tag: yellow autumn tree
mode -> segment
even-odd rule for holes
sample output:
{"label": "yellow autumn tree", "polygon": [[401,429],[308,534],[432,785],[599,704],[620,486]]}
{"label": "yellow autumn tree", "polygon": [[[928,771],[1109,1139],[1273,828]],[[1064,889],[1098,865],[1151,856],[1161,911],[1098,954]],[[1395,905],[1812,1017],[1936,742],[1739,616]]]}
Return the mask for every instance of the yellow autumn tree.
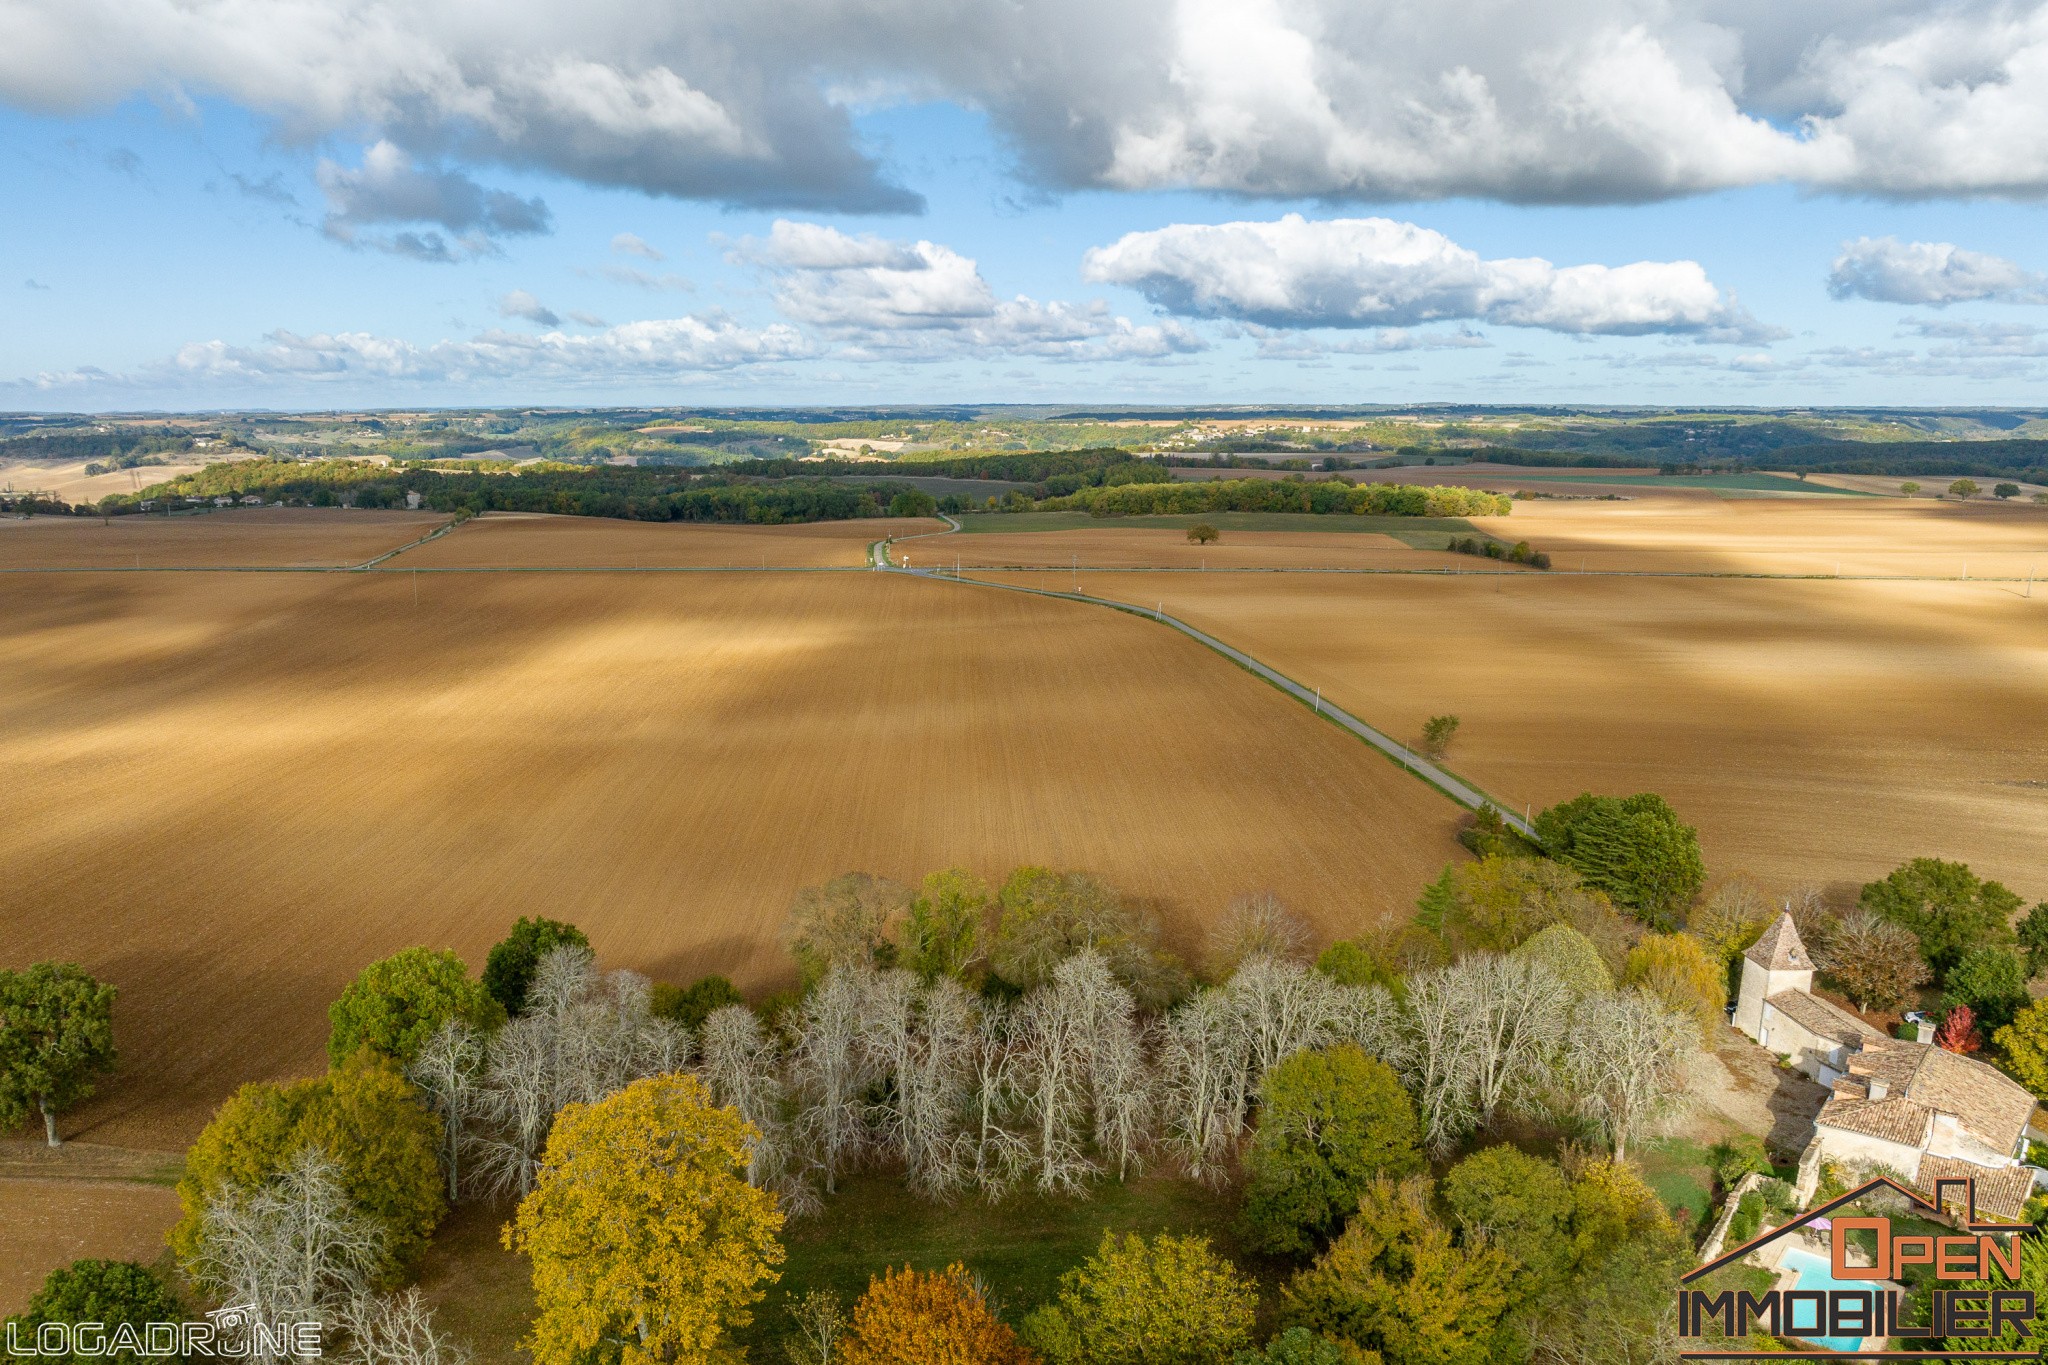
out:
{"label": "yellow autumn tree", "polygon": [[1724,968],[1704,944],[1690,933],[1645,936],[1629,953],[1623,984],[1639,986],[1660,997],[1669,1006],[1696,1019],[1704,1039],[1710,1043],[1715,1031],[1724,1024],[1723,1010],[1727,1000]]}
{"label": "yellow autumn tree", "polygon": [[942,1273],[918,1273],[906,1265],[901,1272],[888,1271],[874,1280],[852,1311],[848,1332],[841,1340],[834,1358],[841,1365],[899,1365],[912,1361],[924,1365],[1034,1365],[1036,1358],[1022,1346],[1013,1330],[997,1318],[964,1267],[956,1263]]}
{"label": "yellow autumn tree", "polygon": [[692,1075],[664,1075],[642,1080],[594,1105],[568,1105],[556,1118],[535,1190],[521,1204],[503,1241],[531,1258],[538,1313],[526,1345],[538,1365],[576,1365],[600,1353],[625,1365],[709,1361],[719,1356],[729,1330],[746,1324],[785,1255],[777,1238],[784,1220],[772,1195],[747,1184],[744,1175],[757,1132],[732,1109],[713,1106],[703,1085]]}

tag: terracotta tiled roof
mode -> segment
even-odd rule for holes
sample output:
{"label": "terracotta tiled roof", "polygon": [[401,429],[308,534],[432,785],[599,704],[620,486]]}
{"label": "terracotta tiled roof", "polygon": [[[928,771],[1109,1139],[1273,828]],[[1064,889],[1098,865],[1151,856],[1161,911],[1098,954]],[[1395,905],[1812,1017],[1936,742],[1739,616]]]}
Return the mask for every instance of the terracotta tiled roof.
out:
{"label": "terracotta tiled roof", "polygon": [[[1930,1155],[1922,1158],[1915,1181],[1932,1199],[1937,1179],[1968,1178],[1975,1180],[1975,1203],[1978,1214],[2014,1220],[2022,1218],[2025,1202],[2033,1190],[2032,1170],[2021,1166],[1987,1168],[1957,1159]],[[1960,1199],[1952,1192],[1947,1192],[1947,1201],[1960,1214]]]}
{"label": "terracotta tiled roof", "polygon": [[1803,991],[1787,990],[1766,997],[1766,1003],[1814,1034],[1851,1046],[1859,1045],[1867,1040],[1884,1037],[1881,1031],[1867,1024],[1852,1014],[1827,1001]]}
{"label": "terracotta tiled roof", "polygon": [[1770,971],[1811,970],[1815,965],[1807,951],[1789,912],[1781,912],[1780,916],[1744,954],[1747,959]]}
{"label": "terracotta tiled roof", "polygon": [[[1927,1044],[1881,1037],[1868,1039],[1849,1060],[1849,1073],[1836,1082],[1833,1093],[1816,1118],[1817,1123],[1922,1147],[1936,1113],[1952,1116],[1966,1132],[1992,1150],[2002,1154],[2014,1151],[2035,1106],[2031,1094],[1989,1065]],[[1871,1099],[1872,1082],[1882,1083],[1883,1097]]]}

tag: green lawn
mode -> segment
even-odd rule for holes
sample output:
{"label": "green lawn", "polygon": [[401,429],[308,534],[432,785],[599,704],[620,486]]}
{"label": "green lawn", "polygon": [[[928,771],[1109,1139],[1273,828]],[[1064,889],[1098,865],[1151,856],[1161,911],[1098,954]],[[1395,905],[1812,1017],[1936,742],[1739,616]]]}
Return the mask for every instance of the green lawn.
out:
{"label": "green lawn", "polygon": [[1055,532],[1088,529],[1184,529],[1202,522],[1222,530],[1373,533],[1391,536],[1412,548],[1441,550],[1452,537],[1496,538],[1478,530],[1464,519],[1333,514],[1218,512],[1205,514],[1111,517],[1096,517],[1084,512],[1050,512],[1042,513],[971,513],[955,515],[965,533]]}
{"label": "green lawn", "polygon": [[1712,1176],[1707,1145],[1688,1138],[1673,1137],[1646,1141],[1635,1148],[1633,1154],[1642,1167],[1645,1180],[1675,1217],[1689,1218],[1688,1228],[1696,1238],[1705,1233],[1711,1205]]}

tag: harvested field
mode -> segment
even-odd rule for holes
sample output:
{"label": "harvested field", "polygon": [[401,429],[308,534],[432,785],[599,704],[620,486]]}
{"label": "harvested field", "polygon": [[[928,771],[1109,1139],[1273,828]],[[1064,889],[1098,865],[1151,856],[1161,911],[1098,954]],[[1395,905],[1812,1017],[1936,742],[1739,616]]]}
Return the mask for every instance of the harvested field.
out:
{"label": "harvested field", "polygon": [[[1900,492],[1901,483],[1917,482],[1923,491],[1911,496],[1930,497],[1942,493],[1957,476],[1953,473],[1876,475],[1814,473],[1807,476],[1808,483],[1888,496],[1907,496]],[[2023,497],[2048,491],[2048,485],[2018,479],[2017,484]],[[1988,497],[1993,486],[2007,480],[1986,477],[1973,479]]]}
{"label": "harvested field", "polygon": [[95,475],[86,474],[85,466],[93,461],[11,461],[0,459],[0,485],[47,493],[69,504],[94,503],[109,495],[131,495],[141,489],[198,471],[213,462],[182,457],[164,465],[141,466]]}
{"label": "harvested field", "polygon": [[97,517],[0,518],[0,568],[331,567],[358,564],[422,536],[448,520],[444,515],[425,512],[270,507],[229,509],[179,516],[137,515],[113,518],[104,524]]}
{"label": "harvested field", "polygon": [[876,519],[777,526],[751,526],[623,521],[521,513],[490,513],[466,523],[447,536],[405,554],[399,564],[409,568],[488,567],[859,567],[866,562],[866,546],[889,535],[912,535],[944,529],[944,523],[930,519]]}
{"label": "harvested field", "polygon": [[1755,573],[1872,574],[2019,576],[2048,567],[2048,508],[1985,502],[1967,504],[1870,498],[1721,500],[1660,494],[1620,502],[1521,501],[1507,518],[1473,518],[1473,524],[1503,538],[1525,538],[1552,555],[1556,570],[1638,570]]}
{"label": "harvested field", "polygon": [[[1961,859],[2033,900],[2048,897],[2039,844],[2048,822],[2048,589],[2026,599],[2017,585],[1684,579],[1521,574],[1489,578],[1080,574],[1082,591],[1148,608],[1154,604],[1254,655],[1390,734],[1412,738],[1433,713],[1462,717],[1449,765],[1510,805],[1539,808],[1582,792],[1659,791],[1699,828],[1711,870],[1747,869],[1780,883],[1868,881],[1916,854]],[[1066,591],[1069,574],[1004,576]]]}
{"label": "harvested field", "polygon": [[1418,885],[1455,855],[1456,808],[1358,742],[1182,636],[1122,614],[956,585],[880,575],[372,575],[146,575],[0,576],[0,827],[9,830],[10,874],[0,881],[0,965],[69,958],[118,985],[121,1070],[66,1128],[96,1142],[177,1149],[239,1082],[319,1068],[328,1002],[363,963],[412,943],[453,948],[474,966],[517,915],[546,913],[581,923],[604,960],[677,982],[718,970],[756,991],[787,979],[776,931],[793,891],[851,868],[905,878],[958,862],[992,875],[1025,861],[1092,869],[1160,908],[1182,939],[1237,893],[1271,886],[1331,937],[1411,906]]}
{"label": "harvested field", "polygon": [[165,1251],[165,1235],[180,1215],[176,1195],[168,1186],[109,1181],[0,1179],[0,1317],[24,1310],[51,1270],[87,1257],[154,1263]]}
{"label": "harvested field", "polygon": [[1077,561],[1082,567],[1113,568],[1250,569],[1267,568],[1474,568],[1473,558],[1410,548],[1389,535],[1357,533],[1226,531],[1221,541],[1206,546],[1189,543],[1184,530],[1134,527],[1032,533],[956,535],[919,542],[898,543],[894,560],[914,566],[966,567],[1067,566]]}

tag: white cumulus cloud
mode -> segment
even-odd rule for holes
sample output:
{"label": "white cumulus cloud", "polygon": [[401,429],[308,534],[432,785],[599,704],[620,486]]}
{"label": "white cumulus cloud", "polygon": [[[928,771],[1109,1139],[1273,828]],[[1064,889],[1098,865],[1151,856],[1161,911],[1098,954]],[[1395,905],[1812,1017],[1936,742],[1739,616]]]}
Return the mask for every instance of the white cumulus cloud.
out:
{"label": "white cumulus cloud", "polygon": [[1174,226],[1131,234],[1085,253],[1085,278],[1134,288],[1162,310],[1182,316],[1228,318],[1278,328],[1408,327],[1434,321],[1467,320],[1585,334],[1687,334],[1709,340],[1764,340],[1778,334],[1757,324],[1692,261],[1560,266],[1539,258],[1485,259],[1431,229],[1383,218],[1308,220],[1292,213],[1276,221]]}
{"label": "white cumulus cloud", "polygon": [[1844,243],[1828,278],[1829,291],[1837,299],[1860,298],[1882,302],[1942,307],[1953,303],[1983,300],[2036,303],[2048,301],[2048,282],[2008,259],[1994,255],[1967,250],[1950,243],[1907,242],[1888,236],[1879,238],[1863,237]]}

